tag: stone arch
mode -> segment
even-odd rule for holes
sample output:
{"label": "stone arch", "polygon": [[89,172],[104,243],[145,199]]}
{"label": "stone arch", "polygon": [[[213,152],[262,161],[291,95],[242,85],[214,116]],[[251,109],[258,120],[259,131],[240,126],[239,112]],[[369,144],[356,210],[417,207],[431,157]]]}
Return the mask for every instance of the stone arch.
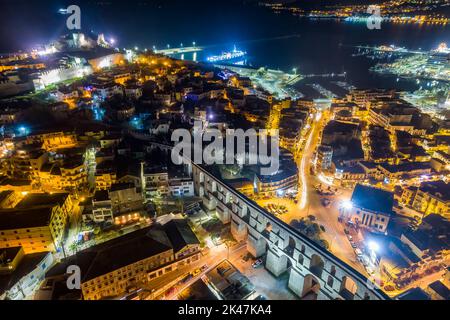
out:
{"label": "stone arch", "polygon": [[325,263],[324,262],[322,258],[318,255],[317,254],[313,254],[311,258],[309,270],[311,273],[319,277],[319,279],[322,275],[324,268]]}
{"label": "stone arch", "polygon": [[302,298],[306,300],[317,300],[318,295],[320,290],[320,284],[318,280],[311,274],[309,274],[304,277],[303,284],[303,289],[301,295]]}
{"label": "stone arch", "polygon": [[298,264],[302,265],[303,267],[304,260],[304,256],[301,254],[299,254],[297,260]]}
{"label": "stone arch", "polygon": [[332,287],[334,283],[334,280],[332,276],[330,275],[329,277],[328,275],[327,284],[329,287]]}
{"label": "stone arch", "polygon": [[337,275],[336,274],[336,268],[333,264],[330,269],[330,274],[333,276]]}
{"label": "stone arch", "polygon": [[349,300],[353,300],[357,291],[358,288],[356,283],[352,278],[345,276],[342,279],[341,285],[339,293],[344,299]]}
{"label": "stone arch", "polygon": [[230,201],[231,202],[232,195],[231,194],[227,189],[225,196],[225,202],[227,205]]}
{"label": "stone arch", "polygon": [[296,242],[295,238],[290,235],[289,235],[288,239],[288,243],[285,249],[286,253],[290,256],[292,257],[294,253],[296,246]]}
{"label": "stone arch", "polygon": [[242,210],[241,213],[242,211],[242,216],[244,216],[248,214],[249,210],[248,206],[246,205],[248,204],[242,203],[242,207],[241,205]]}
{"label": "stone arch", "polygon": [[267,221],[266,226],[263,232],[265,232],[269,234],[270,234],[270,233],[272,230],[272,225],[270,221]]}
{"label": "stone arch", "polygon": [[305,254],[306,248],[304,244],[302,244],[301,247],[300,252],[303,254]]}

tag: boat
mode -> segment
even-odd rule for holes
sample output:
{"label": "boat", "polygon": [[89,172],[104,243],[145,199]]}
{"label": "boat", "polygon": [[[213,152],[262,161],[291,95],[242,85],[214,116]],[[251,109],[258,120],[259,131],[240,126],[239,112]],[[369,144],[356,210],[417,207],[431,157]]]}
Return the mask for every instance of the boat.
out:
{"label": "boat", "polygon": [[217,62],[231,60],[245,56],[247,54],[245,51],[237,50],[235,46],[232,52],[224,52],[220,55],[212,56],[207,57],[207,61],[212,63]]}

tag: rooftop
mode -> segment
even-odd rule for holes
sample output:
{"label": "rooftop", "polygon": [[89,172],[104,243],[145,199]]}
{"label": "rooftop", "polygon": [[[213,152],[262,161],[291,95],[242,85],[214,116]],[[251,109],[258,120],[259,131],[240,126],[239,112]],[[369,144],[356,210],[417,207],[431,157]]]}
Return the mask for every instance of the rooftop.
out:
{"label": "rooftop", "polygon": [[23,209],[6,209],[0,210],[0,230],[10,230],[26,228],[43,227],[49,225],[52,213],[52,206],[47,206],[43,207]]}
{"label": "rooftop", "polygon": [[354,206],[374,212],[378,212],[383,213],[390,215],[393,213],[392,209],[394,201],[393,193],[380,189],[368,186],[357,184],[353,192],[351,200]]}
{"label": "rooftop", "polygon": [[438,181],[427,182],[423,182],[420,186],[420,190],[429,194],[436,198],[438,198],[446,202],[450,200],[450,184],[445,182],[441,180],[436,180]]}
{"label": "rooftop", "polygon": [[25,198],[19,202],[16,206],[17,209],[25,209],[30,208],[36,206],[49,205],[47,206],[63,205],[69,196],[69,193],[56,193],[52,194],[44,193],[33,193],[25,196]]}
{"label": "rooftop", "polygon": [[442,297],[446,300],[450,300],[450,291],[448,287],[439,280],[437,280],[429,285],[430,290],[431,289]]}
{"label": "rooftop", "polygon": [[200,243],[196,236],[189,226],[186,220],[182,219],[175,219],[177,220],[172,220],[164,225],[164,229],[170,241],[175,252],[177,252],[184,248],[185,246],[190,245],[200,244]]}

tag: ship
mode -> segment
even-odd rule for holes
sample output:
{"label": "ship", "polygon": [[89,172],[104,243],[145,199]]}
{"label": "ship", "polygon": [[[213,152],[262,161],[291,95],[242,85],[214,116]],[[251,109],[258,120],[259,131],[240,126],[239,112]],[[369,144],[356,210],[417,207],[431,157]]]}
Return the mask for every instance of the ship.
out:
{"label": "ship", "polygon": [[240,58],[246,55],[247,53],[244,51],[239,50],[234,47],[233,51],[229,52],[224,52],[220,55],[211,56],[207,57],[207,61],[212,63],[216,62],[232,60],[238,58]]}

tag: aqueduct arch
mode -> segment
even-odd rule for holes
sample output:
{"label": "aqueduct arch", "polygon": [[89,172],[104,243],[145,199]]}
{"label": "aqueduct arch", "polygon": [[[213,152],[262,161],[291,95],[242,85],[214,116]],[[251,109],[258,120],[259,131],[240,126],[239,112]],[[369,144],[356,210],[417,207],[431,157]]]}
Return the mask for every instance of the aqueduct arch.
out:
{"label": "aqueduct arch", "polygon": [[[192,164],[195,192],[200,196],[209,200],[212,204],[217,206],[217,213],[226,210],[229,214],[222,221],[230,224],[232,236],[238,241],[246,240],[248,250],[256,257],[266,254],[266,267],[273,275],[278,276],[287,271],[289,272],[289,288],[300,297],[307,292],[314,295],[318,299],[390,299],[380,289],[367,285],[368,279],[332,254],[266,211],[255,203],[226,184],[199,165]],[[208,180],[216,182],[214,189]],[[199,194],[204,190],[204,195]]]}

